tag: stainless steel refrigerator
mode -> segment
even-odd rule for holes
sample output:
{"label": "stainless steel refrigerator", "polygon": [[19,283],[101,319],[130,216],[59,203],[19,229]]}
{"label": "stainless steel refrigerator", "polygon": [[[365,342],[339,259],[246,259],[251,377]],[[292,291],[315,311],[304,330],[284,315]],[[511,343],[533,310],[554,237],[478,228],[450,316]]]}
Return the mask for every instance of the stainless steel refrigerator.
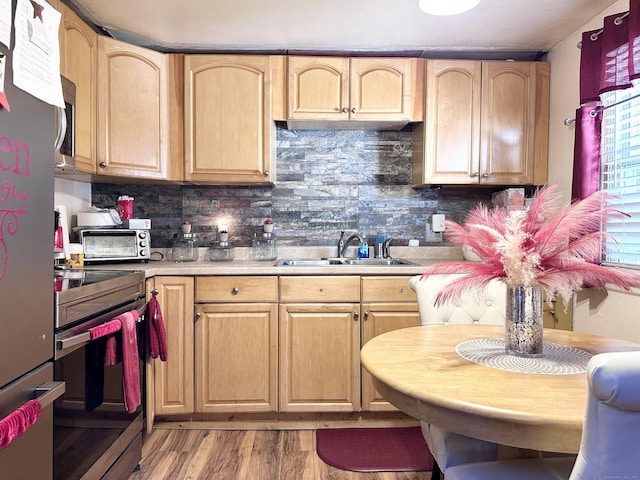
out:
{"label": "stainless steel refrigerator", "polygon": [[[0,43],[6,64],[4,89],[12,111],[0,108],[0,419],[4,419],[28,401],[38,397],[43,406],[42,413],[32,427],[0,451],[0,479],[29,480],[51,479],[53,467],[53,410],[51,401],[64,387],[53,383],[53,361],[54,341],[53,308],[54,152],[55,108],[13,86],[12,59],[8,46]],[[12,7],[15,13],[15,0]]]}

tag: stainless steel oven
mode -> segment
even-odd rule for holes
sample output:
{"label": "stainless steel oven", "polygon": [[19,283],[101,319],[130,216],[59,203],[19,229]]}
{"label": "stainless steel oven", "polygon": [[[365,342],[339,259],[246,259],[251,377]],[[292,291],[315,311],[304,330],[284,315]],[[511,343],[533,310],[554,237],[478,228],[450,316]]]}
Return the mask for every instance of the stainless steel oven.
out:
{"label": "stainless steel oven", "polygon": [[140,316],[137,324],[138,360],[140,379],[141,403],[134,412],[128,414],[124,401],[122,365],[104,366],[106,338],[91,339],[89,329],[104,323],[123,313],[133,310],[143,311],[146,304],[144,274],[140,272],[76,269],[57,272],[54,282],[55,298],[55,332],[54,379],[65,382],[66,388],[65,394],[54,402],[54,480],[98,479],[107,480],[125,480],[139,463],[141,458],[145,380],[146,326],[144,315]]}

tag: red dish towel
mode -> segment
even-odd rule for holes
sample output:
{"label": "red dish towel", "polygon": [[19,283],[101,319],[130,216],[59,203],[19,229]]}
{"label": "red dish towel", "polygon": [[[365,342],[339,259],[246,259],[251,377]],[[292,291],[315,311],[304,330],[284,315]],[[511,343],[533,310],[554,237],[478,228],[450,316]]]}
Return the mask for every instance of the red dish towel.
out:
{"label": "red dish towel", "polygon": [[93,340],[106,336],[106,347],[105,360],[104,364],[108,366],[117,364],[119,356],[117,350],[117,345],[115,333],[121,330],[122,326],[121,321],[115,318],[110,321],[89,329],[90,338]]}
{"label": "red dish towel", "polygon": [[121,322],[115,319],[113,320],[89,329],[89,332],[91,340],[94,340],[101,337],[113,334],[121,329]]}
{"label": "red dish towel", "polygon": [[161,310],[159,303],[156,297],[157,293],[153,293],[152,299],[148,302],[147,307],[149,346],[150,354],[152,358],[160,357],[161,361],[167,361],[167,346],[166,333]]}
{"label": "red dish towel", "polygon": [[28,400],[24,405],[1,420],[0,421],[0,449],[7,447],[14,439],[27,431],[38,419],[42,410],[41,403],[37,400]]}
{"label": "red dish towel", "polygon": [[113,320],[120,320],[122,329],[122,360],[124,401],[127,412],[131,413],[135,411],[141,402],[141,390],[139,368],[137,335],[136,331],[139,314],[137,310],[133,310],[117,317]]}

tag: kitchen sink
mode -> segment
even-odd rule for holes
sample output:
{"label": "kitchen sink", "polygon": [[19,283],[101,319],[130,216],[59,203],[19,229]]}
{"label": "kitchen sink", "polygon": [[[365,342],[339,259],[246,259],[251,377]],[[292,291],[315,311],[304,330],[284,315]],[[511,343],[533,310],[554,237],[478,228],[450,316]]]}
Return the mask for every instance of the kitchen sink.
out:
{"label": "kitchen sink", "polygon": [[274,266],[391,266],[414,265],[418,265],[415,263],[407,260],[399,259],[387,259],[365,258],[360,259],[348,258],[324,258],[320,259],[281,259],[276,262]]}

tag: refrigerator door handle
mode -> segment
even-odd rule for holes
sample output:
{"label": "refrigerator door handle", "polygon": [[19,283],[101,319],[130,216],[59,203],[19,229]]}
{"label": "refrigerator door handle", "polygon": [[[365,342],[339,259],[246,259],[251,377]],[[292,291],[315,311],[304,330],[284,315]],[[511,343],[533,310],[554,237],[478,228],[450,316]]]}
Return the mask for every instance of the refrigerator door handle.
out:
{"label": "refrigerator door handle", "polygon": [[36,400],[38,399],[43,409],[65,393],[65,382],[61,381],[53,382],[46,382],[35,388]]}

